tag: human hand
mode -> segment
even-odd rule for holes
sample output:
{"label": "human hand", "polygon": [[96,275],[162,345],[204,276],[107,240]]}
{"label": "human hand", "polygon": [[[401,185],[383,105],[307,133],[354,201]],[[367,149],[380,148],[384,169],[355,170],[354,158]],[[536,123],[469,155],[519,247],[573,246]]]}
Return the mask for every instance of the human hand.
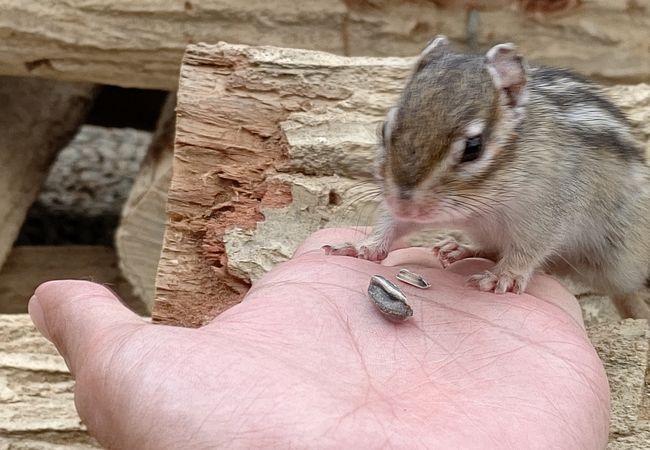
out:
{"label": "human hand", "polygon": [[[92,435],[108,448],[145,449],[244,448],[462,448],[589,449],[604,448],[607,444],[609,397],[604,369],[585,334],[576,299],[549,277],[535,277],[525,295],[484,293],[464,286],[465,276],[491,266],[486,260],[463,260],[442,271],[429,250],[412,248],[393,251],[382,265],[354,258],[327,256],[319,249],[324,243],[358,239],[353,230],[324,230],[307,239],[290,262],[280,265],[253,286],[242,303],[225,312],[204,328],[191,329],[149,324],[124,308],[109,290],[92,283],[76,281],[49,282],[38,288],[28,307],[36,326],[59,348],[76,380],[75,401],[80,415]],[[392,280],[398,269],[390,264],[408,267],[422,274],[433,286],[425,292],[402,284],[415,315],[399,325],[385,320],[365,295],[370,275],[381,274]]]}

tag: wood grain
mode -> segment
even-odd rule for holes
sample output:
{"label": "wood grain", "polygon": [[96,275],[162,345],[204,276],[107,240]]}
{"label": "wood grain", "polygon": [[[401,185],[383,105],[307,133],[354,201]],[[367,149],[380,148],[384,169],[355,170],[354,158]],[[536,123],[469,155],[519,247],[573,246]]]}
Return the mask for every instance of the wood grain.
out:
{"label": "wood grain", "polygon": [[101,447],[88,435],[75,409],[74,402],[74,382],[63,359],[58,353],[55,347],[36,330],[27,314],[0,314],[0,448],[16,450],[61,450],[65,449],[78,450],[89,450]]}
{"label": "wood grain", "polygon": [[172,162],[175,120],[176,95],[170,94],[164,106],[153,138],[139,172],[135,179],[128,198],[122,210],[120,223],[115,234],[115,244],[118,255],[121,271],[133,287],[134,291],[150,311],[153,303],[155,279],[162,245],[166,221],[165,209],[167,201],[167,194],[172,174]]}
{"label": "wood grain", "polygon": [[95,97],[97,90],[95,85],[36,79],[7,77],[0,77],[0,170],[0,218],[0,267],[7,256],[24,220],[28,209],[36,197],[58,152],[70,141],[82,123]]}
{"label": "wood grain", "polygon": [[[27,2],[22,0],[0,0],[0,74],[26,75],[145,88],[176,89],[182,54],[187,44],[225,42],[303,48],[356,56],[416,55],[434,34],[446,34],[458,45],[466,45],[465,13],[449,6],[460,3],[462,7],[490,4],[489,11],[481,13],[478,41],[481,49],[505,41],[515,41],[529,58],[553,65],[572,67],[589,76],[619,82],[641,82],[650,76],[649,42],[650,36],[650,5],[647,0],[625,1],[595,0],[587,2],[565,1],[496,1],[416,0],[405,2],[394,0],[309,0],[297,4],[293,1],[183,0],[80,0]],[[554,15],[558,8],[567,14]],[[569,7],[580,2],[578,8]]]}

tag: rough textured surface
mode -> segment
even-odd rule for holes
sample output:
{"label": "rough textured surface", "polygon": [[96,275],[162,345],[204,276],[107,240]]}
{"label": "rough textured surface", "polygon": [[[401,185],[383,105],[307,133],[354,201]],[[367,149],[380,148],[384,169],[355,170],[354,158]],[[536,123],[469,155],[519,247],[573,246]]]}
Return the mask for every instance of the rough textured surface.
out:
{"label": "rough textured surface", "polygon": [[60,450],[64,449],[84,450],[98,447],[94,440],[87,435],[74,407],[73,396],[74,383],[63,360],[52,345],[37,332],[26,314],[0,314],[0,449],[13,450]]}
{"label": "rough textured surface", "polygon": [[[650,4],[649,0],[631,1],[590,0],[582,2],[582,6],[568,14],[547,16],[542,14],[523,14],[512,8],[480,14],[480,32],[478,38],[479,48],[485,48],[499,42],[510,41],[517,43],[527,58],[552,65],[572,67],[589,76],[625,83],[646,81],[650,63],[648,56],[650,31]],[[349,34],[356,37],[367,37],[350,41],[350,55],[404,55],[415,54],[418,50],[405,53],[402,49],[405,43],[415,43],[424,29],[429,36],[440,33],[450,36],[453,40],[465,42],[465,16],[453,11],[432,11],[427,2],[408,3],[395,1],[385,8],[372,9],[359,6],[359,12],[350,14]],[[565,2],[559,1],[550,2],[533,0],[525,3],[551,3],[560,4]],[[377,52],[378,43],[382,46],[381,52]],[[391,37],[384,41],[381,36]],[[353,2],[358,4],[375,2]]]}
{"label": "rough textured surface", "polygon": [[188,1],[180,0],[120,0],[109,2],[98,0],[75,0],[63,2],[24,2],[20,0],[2,0],[0,23],[0,73],[27,74],[59,78],[93,80],[107,84],[151,88],[175,89],[180,63],[185,46],[192,42],[227,40],[253,43],[262,42],[279,45],[295,44],[315,49],[318,42],[328,43],[327,50],[342,51],[342,44],[340,35],[345,9],[343,2],[312,0],[301,2],[298,9],[294,2],[279,1],[269,2],[258,0],[244,2],[231,0]]}
{"label": "rough textured surface", "polygon": [[649,366],[650,330],[646,321],[629,319],[618,323],[605,323],[588,327],[588,333],[605,366],[610,386],[611,399],[610,450],[627,450],[648,448],[650,433],[650,370]]}
{"label": "rough textured surface", "polygon": [[84,245],[113,245],[114,234],[122,207],[126,200],[151,138],[151,133],[127,128],[108,128],[84,124],[69,144],[62,150],[52,166],[39,196],[27,213],[27,219],[21,231],[17,242],[21,245],[57,245],[61,244]]}
{"label": "rough textured surface", "polygon": [[[210,0],[119,0],[108,2],[97,0],[79,0],[36,2],[17,0],[0,0],[0,74],[30,75],[149,88],[175,89],[183,50],[188,43],[225,41],[235,43],[262,44],[323,50],[346,55],[415,55],[434,34],[445,33],[458,43],[466,43],[465,16],[462,10],[440,8],[435,5],[449,6],[456,1],[413,0],[409,1],[310,0],[297,3],[289,0],[262,1]],[[504,7],[497,11],[481,13],[481,25],[478,41],[482,48],[500,41],[515,40],[531,58],[557,65],[574,67],[586,74],[621,82],[639,82],[650,76],[650,59],[648,53],[650,38],[650,0],[621,1],[591,0],[574,9],[569,6],[578,2],[538,2],[518,0],[496,2]],[[555,14],[558,5],[567,14]]]}
{"label": "rough textured surface", "polygon": [[[355,197],[355,191],[363,192],[367,189],[364,185],[346,178],[340,178],[335,176],[309,177],[298,174],[281,174],[271,178],[291,187],[291,204],[277,208],[261,208],[264,219],[253,229],[246,229],[235,225],[224,232],[224,240],[228,271],[240,278],[249,281],[255,281],[279,262],[287,259],[295,250],[297,246],[308,234],[321,228],[326,224],[330,226],[363,225],[372,222],[376,205],[369,199],[350,200]],[[332,199],[346,199],[344,203]]]}
{"label": "rough textured surface", "polygon": [[611,300],[606,296],[590,293],[589,294],[577,295],[577,297],[581,307],[585,324],[589,325],[593,325],[621,320],[620,315]]}
{"label": "rough textured surface", "polygon": [[[237,301],[249,283],[279,262],[286,260],[309,233],[325,226],[364,225],[372,222],[377,197],[370,182],[378,127],[387,108],[398,95],[413,61],[405,58],[348,58],[325,53],[266,47],[249,47],[220,44],[215,46],[199,45],[189,47],[181,75],[173,177],[168,206],[169,226],[167,230],[157,280],[157,298],[153,313],[156,320],[197,326]],[[631,116],[642,137],[648,139],[645,118],[650,112],[650,86],[642,84],[631,87],[615,87],[611,91]]]}
{"label": "rough textured surface", "polygon": [[611,411],[610,434],[614,438],[633,435],[640,429],[645,429],[648,424],[639,419],[645,391],[645,376],[648,364],[648,355],[650,334],[647,321],[629,319],[616,323],[608,323],[596,325],[588,328],[589,336],[604,363],[608,376],[611,394]]}
{"label": "rough textured surface", "polygon": [[608,450],[644,450],[649,448],[650,436],[650,431],[646,430],[641,430],[631,435],[611,437],[608,447]]}
{"label": "rough textured surface", "polygon": [[0,160],[0,218],[0,267],[4,261],[20,229],[28,209],[36,197],[52,163],[58,153],[74,135],[81,124],[96,94],[96,89],[94,85],[22,78],[0,77]]}
{"label": "rough textured surface", "polygon": [[[291,183],[275,176],[280,171],[299,172],[308,151],[293,159],[289,153],[294,139],[304,143],[310,133],[313,164],[308,169],[309,174],[335,177],[334,168],[322,147],[331,149],[330,139],[339,125],[356,116],[361,133],[344,135],[344,144],[371,149],[374,129],[390,100],[394,97],[410,67],[410,61],[402,59],[345,58],[325,53],[273,48],[254,48],[221,44],[216,46],[192,45],[186,54],[180,82],[173,176],[168,203],[168,226],[158,271],[154,320],[197,326],[235,303],[248,288],[247,279],[242,280],[227,269],[237,272],[226,256],[224,233],[238,233],[243,237],[275,209],[289,206],[294,194],[308,202],[294,211],[296,222],[295,235],[284,234],[281,227],[267,230],[274,236],[286,236],[285,244],[296,245],[306,233],[328,222],[319,218],[328,207],[347,207],[339,190],[344,186],[352,187],[355,182],[341,183],[331,179],[331,185],[310,186],[310,179],[302,186],[294,188]],[[250,267],[287,258],[286,249],[272,248],[276,243],[270,243],[268,254],[250,254]],[[367,170],[371,152],[367,150],[364,155],[353,159],[350,171]],[[341,104],[330,116],[327,109]],[[294,131],[285,134],[283,127]]]}
{"label": "rough textured surface", "polygon": [[136,177],[132,188],[122,210],[120,224],[115,234],[115,244],[122,272],[131,284],[135,292],[150,309],[153,305],[155,281],[166,222],[165,209],[167,201],[167,193],[171,179],[175,117],[176,96],[170,94],[164,108],[146,156]]}
{"label": "rough textured surface", "polygon": [[62,150],[53,164],[37,200],[42,207],[52,211],[76,215],[100,216],[105,215],[118,215],[127,197],[151,139],[151,133],[128,128],[107,128],[91,125],[83,125],[70,143]]}
{"label": "rough textured surface", "polygon": [[141,314],[146,311],[144,305],[132,292],[130,285],[121,275],[117,265],[117,258],[115,252],[112,248],[100,246],[16,246],[12,250],[5,264],[0,272],[0,314],[9,313],[26,313],[28,301],[37,286],[43,282],[55,279],[82,279],[102,283],[116,292],[130,308]]}

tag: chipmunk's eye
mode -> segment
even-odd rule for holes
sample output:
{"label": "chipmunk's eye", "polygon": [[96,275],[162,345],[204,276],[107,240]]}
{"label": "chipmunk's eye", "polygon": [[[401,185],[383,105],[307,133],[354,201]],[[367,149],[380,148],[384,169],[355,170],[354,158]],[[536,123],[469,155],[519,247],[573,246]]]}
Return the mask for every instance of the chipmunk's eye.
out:
{"label": "chipmunk's eye", "polygon": [[481,136],[478,136],[467,139],[465,142],[465,146],[463,154],[460,161],[462,163],[473,161],[477,159],[480,156],[482,148],[482,141]]}

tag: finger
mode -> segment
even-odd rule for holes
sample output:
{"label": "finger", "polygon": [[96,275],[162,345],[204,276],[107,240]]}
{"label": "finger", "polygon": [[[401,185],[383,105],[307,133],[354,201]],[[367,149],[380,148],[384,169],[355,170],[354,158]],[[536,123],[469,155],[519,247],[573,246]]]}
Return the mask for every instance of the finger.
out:
{"label": "finger", "polygon": [[412,265],[431,268],[440,268],[442,267],[438,259],[429,248],[419,247],[411,247],[394,250],[382,261],[383,265],[389,266]]}
{"label": "finger", "polygon": [[[97,349],[98,339],[107,346],[120,340],[113,338],[134,332],[137,328],[147,325],[144,321],[127,309],[109,289],[92,282],[67,280],[47,282],[39,286],[30,300],[28,308],[32,320],[39,331],[55,345],[65,360],[73,376],[86,358],[92,345]],[[111,349],[104,346],[101,350],[101,354],[112,354]]]}
{"label": "finger", "polygon": [[[533,278],[526,289],[526,293],[534,296],[550,304],[563,310],[579,323],[583,324],[581,310],[576,298],[558,282],[549,276],[539,275]],[[364,238],[371,231],[370,227],[357,227],[353,228],[335,228],[320,230],[314,233],[296,250],[294,257],[307,253],[316,251],[321,252],[321,247],[327,244],[347,242],[355,242]],[[430,249],[420,248],[404,248],[392,251],[382,263],[387,266],[412,265],[434,268],[439,268],[441,264],[434,258]],[[480,258],[469,258],[452,264],[447,270],[461,275],[468,276],[487,270],[494,266],[494,262]],[[396,245],[392,248],[401,247],[401,245]]]}
{"label": "finger", "polygon": [[310,252],[317,251],[322,252],[321,247],[325,245],[338,244],[348,242],[356,242],[365,238],[371,229],[368,227],[352,227],[350,228],[333,228],[323,229],[315,232],[311,235],[298,247],[293,256],[294,258]]}
{"label": "finger", "polygon": [[[298,248],[294,253],[293,258],[298,257],[306,253],[317,251],[322,253],[322,246],[327,245],[340,244],[348,242],[352,243],[357,242],[365,238],[371,231],[372,227],[352,227],[348,228],[331,228],[319,230],[310,235]],[[397,249],[409,246],[408,242],[403,239],[398,239],[391,244],[391,249]]]}

